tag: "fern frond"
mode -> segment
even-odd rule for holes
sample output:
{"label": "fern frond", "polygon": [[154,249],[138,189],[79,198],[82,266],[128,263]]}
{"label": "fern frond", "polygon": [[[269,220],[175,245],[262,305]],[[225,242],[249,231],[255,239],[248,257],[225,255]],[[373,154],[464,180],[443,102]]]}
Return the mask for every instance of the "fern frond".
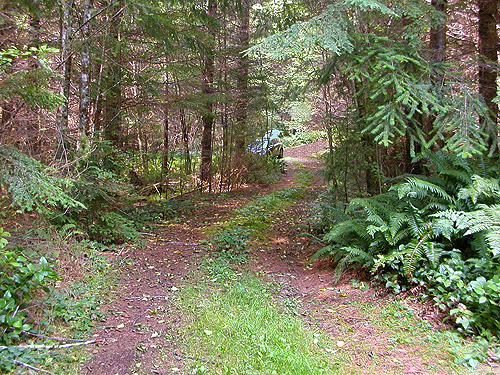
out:
{"label": "fern frond", "polygon": [[392,236],[394,237],[399,230],[406,224],[408,219],[407,214],[406,212],[396,212],[391,215],[389,222],[390,231]]}
{"label": "fern frond", "polygon": [[472,175],[472,183],[466,187],[459,190],[458,197],[461,199],[466,199],[470,198],[473,203],[477,203],[478,199],[482,196],[489,197],[500,197],[500,187],[498,179],[488,178],[484,178],[477,175]]}
{"label": "fern frond", "polygon": [[458,182],[462,185],[468,185],[471,181],[470,175],[469,172],[461,170],[455,169],[451,169],[447,170],[443,170],[439,172],[441,176],[452,177],[454,181],[454,182]]}
{"label": "fern frond", "polygon": [[[344,243],[346,239],[351,237],[354,232],[355,234],[360,224],[356,219],[349,220],[336,224],[324,237],[325,242],[335,242]],[[361,229],[364,230],[365,226]]]}
{"label": "fern frond", "polygon": [[337,282],[350,264],[356,263],[360,263],[364,267],[368,267],[372,265],[373,261],[373,255],[359,248],[350,246],[346,246],[339,249],[341,251],[345,254],[341,260],[337,264],[335,268],[335,276]]}
{"label": "fern frond", "polygon": [[334,247],[330,245],[327,245],[315,252],[311,258],[310,257],[309,263],[319,258],[324,258],[330,255],[334,249]]}
{"label": "fern frond", "polygon": [[408,177],[406,182],[402,183],[397,186],[397,191],[399,199],[408,198],[413,198],[422,199],[426,198],[430,196],[435,196],[449,203],[453,203],[453,198],[441,187],[435,184],[416,177]]}
{"label": "fern frond", "polygon": [[428,247],[430,246],[428,241],[432,235],[432,230],[428,230],[419,240],[413,240],[404,247],[404,251],[405,255],[403,259],[403,268],[406,275],[410,280],[414,271],[417,263],[422,259],[423,254],[429,252]]}
{"label": "fern frond", "polygon": [[441,236],[449,240],[451,240],[452,235],[457,233],[457,231],[454,224],[454,221],[448,218],[444,217],[441,217],[436,220],[434,220],[432,225],[433,237],[434,238]]}
{"label": "fern frond", "polygon": [[486,234],[486,239],[494,257],[496,257],[500,255],[500,226],[495,226],[491,231]]}

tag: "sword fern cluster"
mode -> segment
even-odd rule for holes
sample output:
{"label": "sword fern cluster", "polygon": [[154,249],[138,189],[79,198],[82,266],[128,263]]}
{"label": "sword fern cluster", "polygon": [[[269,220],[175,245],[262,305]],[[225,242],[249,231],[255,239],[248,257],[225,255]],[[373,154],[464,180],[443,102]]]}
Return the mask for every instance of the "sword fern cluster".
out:
{"label": "sword fern cluster", "polygon": [[[494,331],[500,330],[500,299],[498,294],[487,295],[479,293],[477,300],[465,301],[465,293],[460,292],[451,283],[443,289],[443,273],[447,274],[447,267],[453,259],[452,271],[459,271],[464,291],[480,282],[491,282],[500,270],[500,189],[498,177],[473,168],[463,159],[442,153],[429,156],[432,160],[428,167],[437,171],[433,176],[407,176],[385,193],[371,197],[352,200],[343,214],[338,214],[323,239],[326,245],[316,253],[314,257],[331,256],[336,265],[336,271],[339,276],[349,265],[362,265],[398,291],[416,284],[426,285],[434,295],[434,299],[442,308],[455,313],[457,323],[462,323],[463,316],[469,314],[463,329],[479,331],[485,327]],[[492,317],[485,323],[482,318],[474,319],[474,314],[485,311]],[[456,310],[457,306],[465,306],[465,309]]]}

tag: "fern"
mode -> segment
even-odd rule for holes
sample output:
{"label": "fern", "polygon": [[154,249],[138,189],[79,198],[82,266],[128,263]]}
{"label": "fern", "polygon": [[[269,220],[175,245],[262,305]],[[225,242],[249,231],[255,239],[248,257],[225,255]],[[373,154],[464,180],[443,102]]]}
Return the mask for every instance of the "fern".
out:
{"label": "fern", "polygon": [[500,197],[500,187],[498,179],[490,178],[484,178],[477,175],[473,175],[471,184],[461,189],[458,194],[458,198],[463,199],[471,199],[475,205],[482,196],[489,198],[493,197],[497,198]]}
{"label": "fern", "polygon": [[407,245],[403,247],[405,249],[401,252],[404,254],[403,261],[403,266],[406,276],[411,279],[417,263],[423,259],[423,255],[427,255],[428,259],[435,263],[437,263],[433,261],[437,258],[434,253],[429,250],[434,247],[433,243],[428,241],[432,236],[432,230],[428,230],[421,238],[411,240]]}
{"label": "fern", "polygon": [[438,197],[444,201],[448,203],[454,203],[454,199],[441,187],[433,183],[424,180],[420,178],[412,177],[408,177],[406,182],[398,185],[395,188],[397,191],[399,199],[408,198],[415,198],[421,200],[426,198],[430,196],[434,197]]}
{"label": "fern", "polygon": [[347,269],[350,265],[354,263],[360,263],[363,267],[368,268],[373,265],[373,255],[357,247],[348,246],[340,248],[336,251],[344,256],[340,259],[337,263],[335,270],[335,278],[337,282],[342,275]]}

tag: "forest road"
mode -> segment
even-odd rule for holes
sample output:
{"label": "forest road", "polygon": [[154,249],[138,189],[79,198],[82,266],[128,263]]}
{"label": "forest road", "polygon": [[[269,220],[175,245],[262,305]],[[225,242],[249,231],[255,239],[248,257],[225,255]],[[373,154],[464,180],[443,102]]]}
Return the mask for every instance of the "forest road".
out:
{"label": "forest road", "polygon": [[[154,366],[159,356],[169,357],[173,367],[182,368],[182,362],[186,359],[178,355],[175,341],[179,331],[178,326],[181,320],[171,301],[182,286],[189,282],[190,273],[195,272],[203,255],[203,246],[199,243],[205,239],[204,229],[229,217],[232,211],[252,201],[257,194],[263,194],[292,185],[298,165],[310,164],[310,169],[320,171],[321,163],[316,159],[307,159],[309,155],[322,151],[326,146],[326,141],[321,140],[311,144],[285,149],[284,154],[285,158],[292,158],[297,162],[288,162],[287,172],[278,184],[262,186],[251,185],[219,196],[213,195],[202,199],[194,204],[194,209],[176,221],[165,225],[160,225],[152,232],[144,235],[146,242],[146,246],[131,246],[116,256],[115,262],[119,265],[119,282],[111,294],[110,300],[103,309],[106,314],[105,321],[98,326],[93,337],[99,344],[93,348],[91,359],[83,365],[81,373],[91,375],[120,375],[140,373],[158,373]],[[278,258],[272,264],[273,269],[281,269],[280,263],[289,263]],[[254,259],[252,267],[257,267],[258,259]],[[317,183],[321,184],[321,179],[317,178]]]}
{"label": "forest road", "polygon": [[277,184],[265,186],[249,186],[227,193],[197,198],[192,211],[183,215],[180,219],[164,225],[158,225],[154,231],[145,235],[147,244],[141,247],[131,246],[117,256],[116,261],[119,265],[120,279],[106,307],[106,320],[97,328],[94,337],[99,343],[93,350],[91,359],[83,365],[81,375],[185,374],[195,358],[183,354],[182,345],[185,341],[182,314],[176,302],[185,287],[193,283],[201,261],[206,255],[203,243],[206,228],[229,218],[233,210],[253,201],[255,197],[296,184],[299,170],[307,171],[314,177],[306,195],[278,213],[279,217],[264,245],[254,244],[246,266],[263,277],[280,285],[278,298],[300,301],[299,313],[306,325],[324,332],[337,342],[338,347],[349,360],[348,368],[339,372],[353,374],[450,374],[447,364],[450,359],[437,357],[434,353],[428,354],[428,342],[419,339],[419,332],[400,325],[398,316],[404,316],[407,306],[418,322],[430,312],[409,301],[397,301],[350,274],[345,274],[338,282],[329,262],[320,260],[310,263],[311,256],[321,245],[311,245],[311,238],[304,234],[310,227],[311,204],[325,188],[321,175],[322,161],[308,156],[326,149],[327,141],[319,141],[315,143],[284,150],[288,170]]}

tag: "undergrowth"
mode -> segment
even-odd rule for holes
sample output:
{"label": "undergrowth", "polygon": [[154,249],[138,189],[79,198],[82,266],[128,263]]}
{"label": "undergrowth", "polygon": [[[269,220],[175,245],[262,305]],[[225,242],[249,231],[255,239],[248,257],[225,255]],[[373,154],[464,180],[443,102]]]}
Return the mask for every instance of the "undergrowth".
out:
{"label": "undergrowth", "polygon": [[[339,372],[339,368],[346,359],[334,354],[334,344],[323,334],[306,328],[302,320],[289,311],[289,306],[276,304],[276,287],[272,284],[266,284],[247,272],[240,273],[238,265],[246,261],[249,241],[267,237],[270,229],[276,221],[276,214],[305,195],[304,187],[312,182],[311,174],[303,171],[300,187],[286,188],[259,197],[244,207],[235,211],[233,216],[226,222],[210,230],[207,245],[212,250],[211,255],[202,261],[202,272],[195,286],[188,287],[180,302],[182,311],[186,313],[186,331],[190,342],[197,342],[194,358],[202,358],[191,366],[192,374],[333,374]],[[187,345],[185,349],[190,353],[192,345]]]}
{"label": "undergrowth", "polygon": [[489,169],[483,164],[465,160],[449,154],[436,153],[429,155],[427,169],[431,172],[429,176],[407,176],[384,193],[367,198],[355,198],[346,206],[327,199],[323,203],[317,224],[326,228],[323,240],[325,245],[314,257],[327,256],[335,262],[338,276],[348,267],[360,265],[373,273],[374,277],[397,293],[415,288],[421,290],[421,297],[432,301],[464,335],[479,335],[487,338],[491,343],[490,351],[498,351],[497,340],[500,328],[500,281],[499,277],[500,263],[500,211],[499,207],[500,191],[497,168]]}
{"label": "undergrowth", "polygon": [[[100,308],[114,279],[111,264],[100,254],[100,250],[90,246],[90,242],[69,242],[58,240],[56,235],[48,243],[32,244],[24,247],[10,246],[3,240],[0,264],[3,297],[0,303],[0,317],[3,333],[1,339],[0,371],[5,374],[22,372],[26,365],[34,366],[40,370],[68,374],[77,373],[80,362],[86,359],[85,349],[75,348],[67,350],[56,349],[60,344],[75,343],[75,340],[88,340],[96,322],[103,317]],[[40,345],[41,349],[31,350],[26,345]],[[56,346],[52,349],[42,347]]]}

